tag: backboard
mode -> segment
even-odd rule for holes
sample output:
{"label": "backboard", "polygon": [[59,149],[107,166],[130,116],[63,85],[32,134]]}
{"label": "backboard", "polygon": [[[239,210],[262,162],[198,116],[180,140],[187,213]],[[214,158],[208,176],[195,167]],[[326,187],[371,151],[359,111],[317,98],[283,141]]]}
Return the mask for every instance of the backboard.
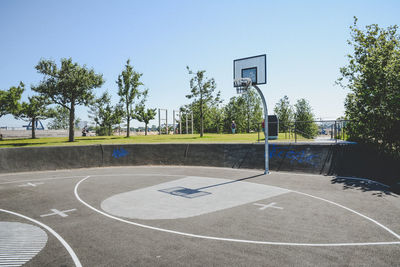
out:
{"label": "backboard", "polygon": [[[237,59],[233,61],[233,66],[234,80],[241,78],[249,78],[252,80],[252,84],[255,85],[262,84],[266,84],[266,54],[250,57],[245,58]],[[234,84],[235,88],[237,86]]]}

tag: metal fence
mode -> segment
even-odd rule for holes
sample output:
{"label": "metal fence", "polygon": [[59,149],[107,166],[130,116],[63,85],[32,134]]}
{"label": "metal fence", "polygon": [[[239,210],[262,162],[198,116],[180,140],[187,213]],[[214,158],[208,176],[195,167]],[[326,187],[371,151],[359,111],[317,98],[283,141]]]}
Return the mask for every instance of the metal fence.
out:
{"label": "metal fence", "polygon": [[[347,120],[316,120],[312,121],[291,121],[286,123],[282,122],[268,122],[270,128],[272,123],[278,124],[278,130],[279,134],[278,141],[301,142],[307,142],[311,141],[318,142],[333,142],[335,143],[345,141],[348,139],[348,134],[347,129],[351,121]],[[258,123],[258,142],[264,140],[264,136],[262,127],[262,123]]]}

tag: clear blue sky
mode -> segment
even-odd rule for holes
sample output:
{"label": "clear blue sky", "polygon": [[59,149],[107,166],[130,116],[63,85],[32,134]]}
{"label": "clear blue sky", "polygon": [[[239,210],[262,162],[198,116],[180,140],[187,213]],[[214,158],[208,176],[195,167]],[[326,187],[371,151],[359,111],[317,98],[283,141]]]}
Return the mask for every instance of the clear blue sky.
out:
{"label": "clear blue sky", "polygon": [[[37,84],[42,77],[33,69],[41,58],[52,59],[59,63],[60,58],[71,57],[74,61],[94,68],[96,72],[103,74],[106,81],[102,88],[96,90],[97,95],[108,89],[115,103],[118,101],[116,79],[129,57],[136,70],[143,73],[143,81],[149,90],[147,106],[154,108],[167,108],[169,113],[190,101],[184,97],[189,93],[189,76],[185,68],[186,64],[194,70],[205,69],[209,77],[214,77],[226,103],[236,93],[232,85],[232,59],[267,53],[268,83],[260,87],[266,97],[270,115],[279,98],[287,94],[293,105],[298,98],[306,98],[313,108],[314,114],[319,118],[336,118],[344,114],[343,104],[347,91],[333,84],[339,76],[339,68],[347,63],[345,55],[351,51],[346,41],[349,37],[349,27],[353,22],[353,15],[358,17],[360,26],[376,23],[383,27],[400,23],[400,1],[250,1],[46,1],[20,1],[2,0],[0,6],[0,88],[4,90],[23,81],[29,89],[23,95],[24,100],[32,93],[28,87],[32,84]],[[0,119],[0,126],[21,126],[26,123],[8,115]],[[86,108],[80,107],[77,112],[78,117],[88,121]],[[142,125],[135,121],[134,126]]]}

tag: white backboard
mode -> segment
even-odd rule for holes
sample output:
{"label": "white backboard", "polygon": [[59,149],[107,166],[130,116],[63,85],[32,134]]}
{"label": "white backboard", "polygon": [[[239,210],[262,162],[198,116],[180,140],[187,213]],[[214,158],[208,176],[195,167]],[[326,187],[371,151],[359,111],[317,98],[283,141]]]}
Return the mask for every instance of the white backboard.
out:
{"label": "white backboard", "polygon": [[252,78],[252,84],[266,84],[266,54],[261,55],[250,57],[245,58],[237,59],[233,61],[233,68],[234,80],[240,78]]}

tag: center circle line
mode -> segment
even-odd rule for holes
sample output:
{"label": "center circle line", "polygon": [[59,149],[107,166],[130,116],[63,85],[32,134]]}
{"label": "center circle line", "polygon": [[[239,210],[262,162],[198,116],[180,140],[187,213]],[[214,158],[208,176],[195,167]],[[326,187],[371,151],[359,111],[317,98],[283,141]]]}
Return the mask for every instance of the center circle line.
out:
{"label": "center circle line", "polygon": [[[86,176],[75,185],[74,192],[76,199],[84,205],[90,209],[102,215],[115,220],[125,223],[148,229],[153,230],[174,234],[190,237],[212,240],[233,242],[240,243],[257,244],[266,245],[289,246],[298,246],[321,247],[328,247],[351,246],[363,246],[386,245],[400,245],[400,241],[376,242],[368,242],[346,243],[303,243],[281,242],[262,241],[241,239],[226,238],[193,234],[166,229],[138,223],[120,218],[109,214],[97,209],[86,202],[82,200],[78,193],[78,188],[83,182],[92,176]],[[296,191],[291,191],[293,192],[302,194],[312,196],[307,194]],[[340,207],[341,205],[332,201]]]}

